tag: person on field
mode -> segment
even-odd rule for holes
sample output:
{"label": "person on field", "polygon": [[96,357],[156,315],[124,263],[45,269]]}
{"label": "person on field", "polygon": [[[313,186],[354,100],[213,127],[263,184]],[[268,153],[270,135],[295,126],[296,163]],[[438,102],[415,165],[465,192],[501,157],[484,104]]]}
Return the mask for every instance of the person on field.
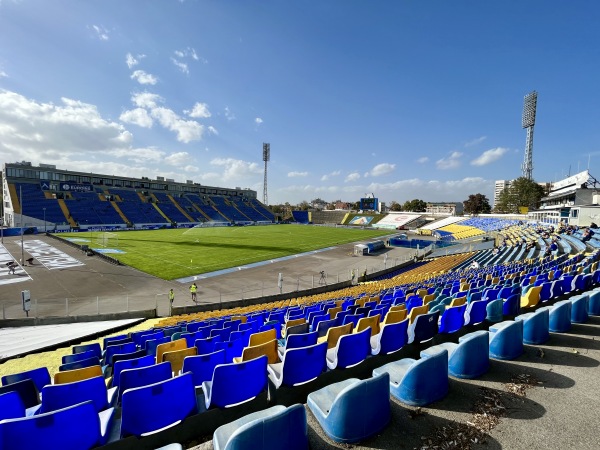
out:
{"label": "person on field", "polygon": [[171,288],[168,294],[170,309],[171,315],[172,313],[172,309],[174,301],[175,296],[174,292],[175,291]]}
{"label": "person on field", "polygon": [[197,286],[195,282],[190,286],[190,288],[189,289],[191,293],[192,302],[197,303]]}

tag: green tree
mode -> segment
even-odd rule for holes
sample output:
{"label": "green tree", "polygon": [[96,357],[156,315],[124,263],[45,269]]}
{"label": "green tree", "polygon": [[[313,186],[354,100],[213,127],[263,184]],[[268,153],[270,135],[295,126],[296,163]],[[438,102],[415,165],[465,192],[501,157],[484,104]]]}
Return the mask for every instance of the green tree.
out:
{"label": "green tree", "polygon": [[545,193],[545,188],[534,181],[521,177],[512,182],[510,186],[503,191],[500,195],[497,203],[494,208],[497,213],[521,213],[521,208],[536,209],[539,207],[541,199]]}
{"label": "green tree", "polygon": [[389,206],[390,211],[402,211],[402,205],[401,205],[397,202],[396,201],[392,201],[390,204],[390,208]]}
{"label": "green tree", "polygon": [[467,214],[485,214],[491,212],[491,207],[488,198],[484,195],[480,193],[469,195],[467,200],[463,201],[464,211]]}
{"label": "green tree", "polygon": [[297,206],[298,210],[300,210],[305,211],[310,209],[310,206],[308,202],[306,201],[301,201]]}
{"label": "green tree", "polygon": [[404,211],[417,212],[425,212],[426,208],[426,202],[422,200],[418,199],[412,199],[414,200],[406,201],[402,207],[403,212]]}

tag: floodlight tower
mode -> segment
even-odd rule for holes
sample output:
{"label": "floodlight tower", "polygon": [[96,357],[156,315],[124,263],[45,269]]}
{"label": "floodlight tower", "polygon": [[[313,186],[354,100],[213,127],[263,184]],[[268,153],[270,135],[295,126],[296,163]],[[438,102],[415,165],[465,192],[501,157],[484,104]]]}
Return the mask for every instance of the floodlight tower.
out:
{"label": "floodlight tower", "polygon": [[522,128],[527,130],[524,160],[522,167],[522,176],[529,180],[533,179],[532,175],[533,169],[533,139],[537,101],[537,92],[533,91],[524,97],[524,103],[522,119]]}
{"label": "floodlight tower", "polygon": [[264,173],[263,196],[263,204],[268,205],[267,182],[267,166],[268,162],[270,159],[270,144],[268,143],[263,143],[263,153],[264,169]]}

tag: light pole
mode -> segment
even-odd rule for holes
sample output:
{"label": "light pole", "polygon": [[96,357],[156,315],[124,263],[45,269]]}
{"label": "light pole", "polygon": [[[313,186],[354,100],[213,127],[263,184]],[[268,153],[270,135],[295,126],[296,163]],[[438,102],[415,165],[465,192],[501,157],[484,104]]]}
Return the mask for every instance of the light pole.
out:
{"label": "light pole", "polygon": [[46,233],[46,218],[45,220],[46,214],[46,209],[44,206],[43,211],[44,228],[44,233]]}

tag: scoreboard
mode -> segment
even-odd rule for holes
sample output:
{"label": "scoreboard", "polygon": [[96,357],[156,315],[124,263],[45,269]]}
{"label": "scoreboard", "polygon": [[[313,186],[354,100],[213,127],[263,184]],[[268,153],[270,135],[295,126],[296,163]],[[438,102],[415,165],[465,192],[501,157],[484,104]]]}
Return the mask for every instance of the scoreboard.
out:
{"label": "scoreboard", "polygon": [[361,198],[360,201],[360,209],[363,210],[367,210],[378,211],[378,198]]}

